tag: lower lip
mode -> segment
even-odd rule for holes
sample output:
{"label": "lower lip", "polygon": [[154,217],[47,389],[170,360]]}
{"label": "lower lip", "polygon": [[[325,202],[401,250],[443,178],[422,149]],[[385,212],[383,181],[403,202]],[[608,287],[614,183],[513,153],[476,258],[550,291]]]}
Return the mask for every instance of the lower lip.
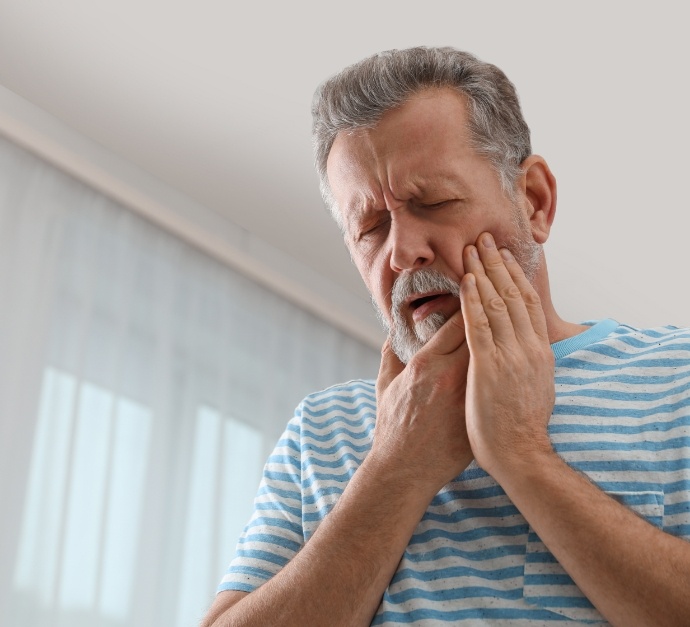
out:
{"label": "lower lip", "polygon": [[435,298],[423,304],[413,311],[412,317],[415,323],[420,322],[429,315],[437,311],[445,305],[451,303],[451,300],[456,300],[458,299],[450,294],[446,294]]}

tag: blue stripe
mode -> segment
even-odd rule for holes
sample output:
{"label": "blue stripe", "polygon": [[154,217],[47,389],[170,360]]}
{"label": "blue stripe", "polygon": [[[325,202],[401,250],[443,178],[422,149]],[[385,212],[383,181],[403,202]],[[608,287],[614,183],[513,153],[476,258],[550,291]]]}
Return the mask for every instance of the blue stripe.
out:
{"label": "blue stripe", "polygon": [[435,609],[417,609],[406,612],[385,611],[375,616],[372,625],[380,625],[387,622],[405,624],[409,624],[423,620],[430,620],[442,622],[452,622],[486,620],[498,620],[569,621],[570,619],[543,609],[498,608],[494,607],[484,607],[459,610],[452,610],[446,611]]}
{"label": "blue stripe", "polygon": [[321,399],[327,399],[332,396],[342,393],[347,398],[352,397],[351,391],[361,392],[375,395],[375,382],[371,380],[364,380],[360,379],[341,384],[337,384],[319,392],[310,394],[305,398],[303,402],[313,403]]}
{"label": "blue stripe", "polygon": [[344,486],[328,486],[320,487],[318,485],[313,493],[304,494],[302,499],[303,507],[316,505],[319,500],[323,500],[324,497],[333,495],[340,496],[344,490]]}
{"label": "blue stripe", "polygon": [[294,458],[282,453],[270,455],[267,460],[267,464],[273,464],[283,466],[287,466],[292,467],[299,471],[301,466],[299,458]]}
{"label": "blue stripe", "polygon": [[[584,424],[562,423],[553,423],[549,424],[549,433],[572,433],[576,434],[597,433],[636,435],[647,432],[651,433],[656,432],[664,432],[681,427],[686,427],[690,423],[689,416],[681,416],[672,420],[651,422],[633,426],[609,423],[605,424]],[[577,412],[557,412],[558,406],[554,410],[554,414],[558,413],[567,414],[577,414],[585,416],[590,416],[583,408],[578,408]]]}
{"label": "blue stripe", "polygon": [[[234,581],[228,582],[221,582],[218,588],[218,592],[225,591],[237,591],[249,593],[253,592],[256,588],[256,586],[240,582]],[[228,570],[228,574],[232,574],[233,570],[232,567]]]}
{"label": "blue stripe", "polygon": [[443,547],[429,551],[415,553],[408,550],[405,553],[405,558],[412,562],[418,563],[431,562],[446,558],[454,558],[471,562],[482,563],[487,563],[491,560],[507,557],[525,555],[526,549],[526,543],[510,544],[500,545],[484,549],[466,550],[455,546]]}
{"label": "blue stripe", "polygon": [[[587,348],[586,351],[593,354],[604,356],[619,360],[621,366],[625,362],[630,363],[640,358],[640,356],[645,356],[654,354],[665,353],[669,351],[686,351],[690,348],[687,342],[685,343],[664,344],[662,345],[656,344],[650,347],[634,351],[625,352],[606,344],[595,345]],[[663,360],[654,360],[654,363],[665,362],[666,358]],[[685,360],[683,365],[687,366],[687,360]]]}
{"label": "blue stripe", "polygon": [[412,545],[423,543],[438,538],[443,538],[457,542],[470,542],[489,537],[500,537],[502,536],[513,537],[528,533],[528,525],[525,523],[503,527],[495,526],[486,526],[479,528],[458,532],[442,529],[431,529],[424,532],[416,533],[412,536],[409,544]]}
{"label": "blue stripe", "polygon": [[299,482],[299,473],[289,473],[278,472],[273,470],[267,467],[264,471],[264,478],[273,481],[277,481],[295,484]]}
{"label": "blue stripe", "polygon": [[630,453],[634,451],[652,451],[657,452],[669,450],[681,449],[687,447],[690,443],[690,436],[657,441],[637,441],[632,444],[624,441],[610,441],[596,440],[585,442],[558,442],[554,443],[554,448],[559,452],[604,451],[618,451]]}
{"label": "blue stripe", "polygon": [[291,499],[298,502],[303,500],[301,492],[297,490],[289,490],[276,487],[269,487],[265,485],[261,485],[257,494],[257,498],[262,496],[281,497],[275,500]]}
{"label": "blue stripe", "polygon": [[690,523],[683,523],[685,524],[672,525],[664,527],[664,531],[670,534],[688,539],[690,539]]}
{"label": "blue stripe", "polygon": [[327,442],[340,436],[352,439],[353,440],[361,440],[369,437],[369,431],[357,432],[353,432],[344,428],[337,428],[322,435],[313,432],[305,428],[303,432],[303,437],[309,437],[320,442]]}
{"label": "blue stripe", "polygon": [[488,505],[484,507],[461,507],[448,514],[441,514],[437,513],[432,510],[427,510],[422,519],[424,521],[435,521],[441,523],[450,524],[475,518],[489,519],[492,518],[506,518],[516,516],[521,516],[519,511],[513,504],[502,506],[494,506]]}
{"label": "blue stripe", "polygon": [[357,453],[365,453],[369,451],[371,447],[371,442],[366,442],[362,444],[355,444],[346,440],[342,440],[335,444],[327,447],[323,447],[311,442],[305,442],[304,445],[305,451],[307,451],[326,456],[334,454],[347,449]]}
{"label": "blue stripe", "polygon": [[664,515],[667,516],[677,515],[685,513],[690,513],[690,501],[686,501],[673,504],[665,505],[664,510]]}
{"label": "blue stripe", "polygon": [[352,477],[356,469],[348,469],[341,473],[337,474],[333,473],[323,473],[325,472],[314,473],[304,478],[303,485],[307,487],[311,487],[315,481],[323,481],[348,482]]}
{"label": "blue stripe", "polygon": [[237,565],[235,566],[231,566],[228,570],[229,573],[244,574],[257,577],[266,580],[270,579],[275,573],[259,568],[247,566]]}
{"label": "blue stripe", "polygon": [[[316,420],[313,415],[304,414],[303,424],[315,429],[326,429],[334,425],[339,425],[344,424],[359,429],[364,425],[369,429],[373,428],[373,422],[375,417],[375,408],[371,408],[371,413],[362,414],[354,418],[347,418],[334,411],[334,415],[324,420],[320,419]],[[372,424],[366,425],[365,418],[371,418]],[[331,408],[322,414],[321,419],[324,415],[332,413]]]}
{"label": "blue stripe", "polygon": [[608,363],[592,362],[569,357],[562,360],[559,364],[560,367],[588,371],[605,371],[624,370],[627,368],[646,368],[644,367],[665,369],[676,368],[688,368],[688,360],[680,358],[646,359],[641,359],[632,363]]}
{"label": "blue stripe", "polygon": [[343,393],[345,394],[334,393],[321,396],[317,399],[310,397],[305,398],[303,402],[305,407],[312,409],[325,403],[330,403],[334,402],[343,403],[357,403],[362,400],[369,403],[375,403],[376,400],[375,391],[366,391],[362,390],[355,394]]}
{"label": "blue stripe", "polygon": [[420,588],[410,588],[396,593],[386,592],[387,599],[395,603],[402,603],[410,601],[412,599],[422,599],[438,601],[445,601],[457,599],[466,599],[471,598],[486,597],[515,600],[522,597],[522,587],[507,589],[495,588],[484,586],[464,586],[460,585],[456,587],[443,589],[438,589],[431,591]]}
{"label": "blue stripe", "polygon": [[637,472],[676,472],[680,470],[686,470],[690,469],[690,459],[681,459],[662,461],[645,461],[632,459],[626,460],[582,461],[570,461],[569,465],[581,471],[614,471]]}
{"label": "blue stripe", "polygon": [[631,335],[625,335],[616,338],[616,341],[624,343],[629,346],[636,348],[643,349],[654,346],[661,346],[670,349],[688,350],[690,343],[687,341],[681,344],[670,344],[667,342],[676,342],[677,340],[690,339],[690,335],[683,333],[678,334],[673,334],[662,336],[666,343],[659,343],[660,336],[652,337],[645,341]]}
{"label": "blue stripe", "polygon": [[[361,407],[356,407],[348,408],[341,405],[331,405],[319,410],[310,410],[305,408],[303,415],[303,419],[318,418],[326,415],[337,414],[349,416],[360,415],[367,416],[360,411],[365,408],[371,411],[370,417],[375,416],[376,407],[372,404],[367,404]],[[359,423],[359,421],[355,421],[354,422]]]}
{"label": "blue stripe", "polygon": [[[499,485],[495,483],[489,486],[480,488],[452,489],[443,490],[434,497],[431,504],[436,506],[440,506],[458,501],[477,500],[498,497],[507,497],[504,491]],[[481,472],[488,477],[484,471]]]}
{"label": "blue stripe", "polygon": [[[557,385],[570,385],[577,386],[584,385],[588,386],[595,385],[600,385],[604,383],[617,383],[629,385],[641,385],[649,387],[684,381],[686,378],[690,378],[690,371],[686,374],[679,375],[677,372],[669,375],[648,374],[642,375],[611,375],[607,374],[599,376],[587,377],[581,377],[561,375],[554,378]],[[569,393],[566,391],[559,390],[558,395]]]}
{"label": "blue stripe", "polygon": [[258,542],[275,545],[295,552],[299,551],[302,546],[302,543],[289,540],[281,536],[263,533],[257,533],[253,534],[247,534],[244,539],[243,543],[254,542]]}
{"label": "blue stripe", "polygon": [[238,557],[245,557],[254,560],[260,560],[266,562],[275,564],[283,568],[288,562],[286,558],[266,551],[258,550],[244,550],[240,549],[236,552]]}
{"label": "blue stripe", "polygon": [[545,585],[549,586],[560,585],[574,585],[572,578],[566,574],[524,574],[524,582],[526,586],[538,586]]}
{"label": "blue stripe", "polygon": [[264,512],[269,511],[287,512],[298,518],[300,518],[302,514],[301,509],[289,506],[285,503],[276,501],[277,502],[259,502],[255,503],[255,510]]}
{"label": "blue stripe", "polygon": [[[276,449],[287,448],[292,449],[298,456],[301,451],[299,443],[293,439],[287,438],[281,438],[276,445]],[[286,454],[285,452],[281,454]]]}
{"label": "blue stripe", "polygon": [[[550,552],[544,551],[531,551],[526,553],[526,563],[531,564],[554,564],[558,563],[555,557]],[[529,540],[532,542],[542,542],[539,540]]]}
{"label": "blue stripe", "polygon": [[427,571],[419,571],[408,568],[404,568],[396,572],[396,573],[390,584],[394,584],[404,580],[412,579],[426,582],[440,579],[444,579],[464,577],[475,577],[481,579],[492,581],[498,581],[518,577],[522,578],[524,569],[522,566],[514,566],[491,570],[486,570],[475,568],[468,566],[454,566],[452,567],[440,568]]}
{"label": "blue stripe", "polygon": [[[672,396],[681,394],[690,390],[690,382],[659,392],[645,392],[636,387],[627,391],[620,391],[605,389],[590,389],[567,391],[559,392],[559,404],[564,404],[565,399],[579,397],[596,398],[629,402],[648,402],[662,399]],[[648,389],[650,385],[646,385],[644,389]]]}
{"label": "blue stripe", "polygon": [[539,605],[543,607],[564,608],[586,608],[591,609],[594,607],[590,601],[584,596],[532,596],[525,595],[525,598],[528,602]]}
{"label": "blue stripe", "polygon": [[258,516],[250,521],[245,528],[245,533],[255,527],[274,527],[287,530],[299,537],[303,535],[302,527],[298,524],[292,522],[284,518],[280,518],[265,516]]}

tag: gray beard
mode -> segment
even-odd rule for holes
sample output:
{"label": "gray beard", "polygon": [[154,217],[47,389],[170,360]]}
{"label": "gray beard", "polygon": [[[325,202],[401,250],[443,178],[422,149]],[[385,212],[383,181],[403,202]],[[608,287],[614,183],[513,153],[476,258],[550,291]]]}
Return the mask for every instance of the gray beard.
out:
{"label": "gray beard", "polygon": [[[423,347],[448,319],[440,312],[433,313],[424,318],[421,322],[409,324],[403,313],[403,308],[407,299],[414,294],[434,292],[447,292],[459,298],[460,287],[458,283],[434,269],[422,268],[413,272],[399,275],[395,281],[391,293],[391,324],[386,318],[372,296],[372,303],[379,321],[388,335],[391,349],[403,363],[407,364],[417,351]],[[520,237],[515,236],[506,244],[528,279],[532,284],[541,264],[542,246],[534,241],[529,234]],[[521,228],[520,233],[526,233]]]}
{"label": "gray beard", "polygon": [[459,298],[459,284],[436,270],[423,268],[409,274],[402,274],[395,280],[391,294],[391,325],[387,320],[372,298],[372,302],[376,311],[378,319],[387,333],[392,350],[403,363],[408,363],[412,357],[434,334],[446,321],[446,316],[438,312],[430,314],[420,322],[410,325],[402,313],[407,299],[415,294],[437,291],[448,292]]}

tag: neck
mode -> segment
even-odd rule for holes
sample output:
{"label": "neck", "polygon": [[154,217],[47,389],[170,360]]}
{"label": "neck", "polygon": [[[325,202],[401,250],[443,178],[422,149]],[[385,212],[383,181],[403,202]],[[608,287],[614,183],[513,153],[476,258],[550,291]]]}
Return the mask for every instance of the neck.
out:
{"label": "neck", "polygon": [[551,344],[579,334],[588,329],[589,327],[575,323],[569,322],[561,318],[556,311],[552,301],[548,273],[545,256],[542,251],[541,265],[538,272],[532,284],[539,295],[546,320],[548,336]]}

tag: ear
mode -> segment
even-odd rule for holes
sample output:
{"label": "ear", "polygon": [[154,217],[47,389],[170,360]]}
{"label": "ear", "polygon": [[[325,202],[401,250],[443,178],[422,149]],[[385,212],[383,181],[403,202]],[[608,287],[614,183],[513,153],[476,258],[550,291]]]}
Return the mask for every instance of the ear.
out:
{"label": "ear", "polygon": [[522,162],[521,166],[523,174],[518,183],[518,191],[522,192],[524,196],[525,208],[534,240],[540,244],[545,243],[549,236],[551,226],[555,217],[557,201],[557,188],[556,181],[545,160],[540,155],[531,155]]}

